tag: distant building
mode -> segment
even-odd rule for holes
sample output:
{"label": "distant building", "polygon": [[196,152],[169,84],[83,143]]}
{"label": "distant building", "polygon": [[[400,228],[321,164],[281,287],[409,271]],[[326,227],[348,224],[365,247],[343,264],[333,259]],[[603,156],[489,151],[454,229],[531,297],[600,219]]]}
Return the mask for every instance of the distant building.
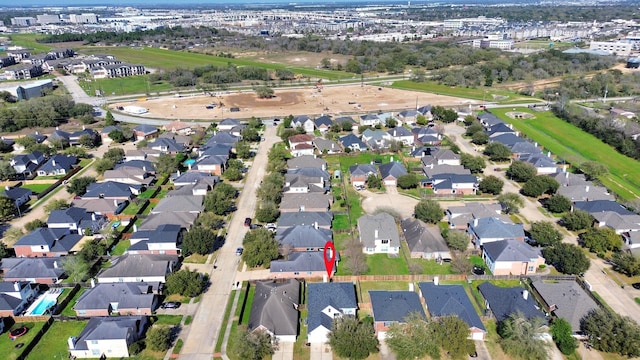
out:
{"label": "distant building", "polygon": [[603,42],[591,41],[589,50],[600,50],[609,52],[610,54],[614,54],[618,56],[629,56],[633,48],[633,43],[629,42],[624,42],[620,41],[614,42]]}
{"label": "distant building", "polygon": [[80,24],[78,23],[87,24],[93,24],[98,23],[98,17],[96,14],[88,13],[86,14],[71,14],[69,18],[72,23],[73,23]]}
{"label": "distant building", "polygon": [[37,19],[32,17],[13,17],[15,18],[11,18],[11,25],[16,26],[29,26],[36,25],[37,21]]}

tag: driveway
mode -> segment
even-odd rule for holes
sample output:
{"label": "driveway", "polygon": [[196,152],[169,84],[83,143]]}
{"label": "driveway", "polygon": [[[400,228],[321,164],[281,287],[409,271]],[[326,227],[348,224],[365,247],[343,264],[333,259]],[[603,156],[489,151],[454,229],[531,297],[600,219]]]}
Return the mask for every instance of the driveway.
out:
{"label": "driveway", "polygon": [[365,212],[372,215],[378,208],[391,208],[398,212],[403,219],[408,218],[413,216],[415,206],[418,202],[418,200],[398,193],[396,188],[395,194],[388,191],[385,193],[374,193],[368,190],[363,190],[359,192],[364,198],[362,201],[362,205]]}
{"label": "driveway", "polygon": [[333,356],[331,347],[327,344],[323,344],[313,343],[310,350],[310,360],[332,360]]}

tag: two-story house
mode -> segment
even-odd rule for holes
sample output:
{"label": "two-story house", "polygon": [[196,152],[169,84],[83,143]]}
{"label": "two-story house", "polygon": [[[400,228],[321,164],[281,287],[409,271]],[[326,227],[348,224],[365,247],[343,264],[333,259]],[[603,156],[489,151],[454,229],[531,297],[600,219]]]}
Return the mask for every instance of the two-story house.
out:
{"label": "two-story house", "polygon": [[363,247],[363,253],[370,254],[382,253],[398,255],[400,247],[400,241],[395,220],[392,216],[383,212],[373,215],[364,215],[358,219],[358,223],[359,239]]}

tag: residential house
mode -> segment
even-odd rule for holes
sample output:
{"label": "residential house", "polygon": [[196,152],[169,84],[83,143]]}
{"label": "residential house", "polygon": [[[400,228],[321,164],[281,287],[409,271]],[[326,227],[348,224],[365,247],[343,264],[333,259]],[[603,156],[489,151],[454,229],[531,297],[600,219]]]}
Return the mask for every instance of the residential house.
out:
{"label": "residential house", "polygon": [[381,179],[384,185],[389,186],[396,186],[398,178],[402,176],[409,174],[404,166],[404,165],[399,162],[390,161],[392,162],[384,164],[379,166],[379,170],[381,175]]}
{"label": "residential house", "polygon": [[434,193],[439,194],[475,194],[478,187],[478,178],[473,175],[445,174],[437,174],[428,179],[431,183]]}
{"label": "residential house", "polygon": [[41,166],[37,170],[38,176],[54,176],[65,175],[71,171],[71,170],[78,161],[77,157],[68,155],[55,154]]}
{"label": "residential house", "polygon": [[490,128],[495,125],[502,124],[500,123],[504,124],[504,121],[500,119],[496,116],[488,112],[484,112],[477,115],[477,118],[480,122],[485,128]]}
{"label": "residential house", "polygon": [[27,281],[31,283],[46,284],[50,284],[57,283],[65,273],[59,258],[45,258],[41,257],[35,258],[15,257],[17,258],[5,258],[0,262],[0,266],[3,273],[4,281],[11,282]]}
{"label": "residential house", "polygon": [[493,275],[527,275],[534,274],[540,265],[544,265],[545,261],[539,248],[534,248],[526,243],[518,240],[503,240],[486,243],[482,246],[482,257],[485,263]]}
{"label": "residential house", "polygon": [[397,127],[390,129],[386,132],[390,137],[390,141],[396,141],[405,145],[406,146],[412,146],[414,143],[414,135],[411,131],[406,128],[402,127]]}
{"label": "residential house", "polygon": [[132,233],[129,239],[130,243],[130,247],[127,249],[127,253],[132,254],[158,254],[162,255],[166,254],[173,255],[179,255],[181,251],[179,247],[182,241],[183,235],[183,231],[179,225],[164,224],[151,231],[137,231]]}
{"label": "residential house", "polygon": [[517,132],[512,129],[512,125],[508,125],[504,123],[499,123],[486,127],[486,131],[490,138],[501,135],[506,134],[511,134],[518,135],[518,132]]}
{"label": "residential house", "polygon": [[361,186],[365,186],[367,181],[368,177],[372,175],[378,175],[378,171],[373,164],[361,164],[357,165],[349,166],[350,180],[351,184],[356,187]]}
{"label": "residential house", "polygon": [[[491,137],[490,142],[497,142],[502,144],[511,149],[513,148],[518,144],[530,144],[529,142],[512,132],[502,134]],[[514,154],[514,158],[520,157]],[[529,153],[533,153],[532,151]]]}
{"label": "residential house", "polygon": [[348,116],[340,116],[342,117],[337,117],[334,121],[334,123],[341,126],[341,127],[345,127],[343,125],[344,123],[348,123],[354,126],[357,124],[355,120],[352,117]]}
{"label": "residential house", "polygon": [[479,248],[490,242],[505,240],[513,240],[524,241],[525,236],[522,224],[515,224],[503,221],[496,217],[486,217],[484,218],[474,218],[468,225],[467,231],[470,235],[472,241],[478,249]]}
{"label": "residential house", "polygon": [[309,135],[305,134],[298,134],[292,136],[288,138],[289,144],[289,148],[293,157],[296,157],[304,155],[314,155],[313,137]]}
{"label": "residential house", "polygon": [[621,215],[633,215],[634,213],[630,211],[625,207],[621,204],[615,201],[609,200],[596,200],[592,201],[574,201],[573,208],[587,212],[593,215],[600,213],[609,212],[613,212],[617,213]]}
{"label": "residential house", "polygon": [[547,175],[554,174],[559,171],[556,162],[550,157],[550,153],[546,155],[540,153],[538,154],[532,154],[525,156],[520,156],[519,160],[525,162],[532,164],[536,169],[538,175]]}
{"label": "residential house", "polygon": [[567,172],[564,168],[562,172],[558,172],[549,176],[555,179],[559,183],[561,187],[582,186],[593,185],[592,181],[587,181],[584,174],[579,174]]}
{"label": "residential house", "polygon": [[133,184],[128,184],[111,181],[106,181],[108,182],[93,183],[88,186],[86,193],[81,197],[84,199],[98,199],[121,200],[119,201],[129,200],[138,195],[142,192],[143,188],[142,186]]}
{"label": "residential house", "polygon": [[241,140],[241,137],[233,134],[231,132],[223,131],[217,131],[205,144],[204,146],[209,147],[215,144],[224,144],[229,145],[233,148],[235,148],[236,143]]}
{"label": "residential house", "polygon": [[369,291],[372,308],[374,323],[374,328],[379,340],[383,340],[386,336],[386,332],[390,326],[396,323],[404,323],[409,315],[414,314],[420,315],[426,319],[424,310],[417,293],[413,291]]}
{"label": "residential house", "polygon": [[445,164],[441,165],[433,164],[433,163],[427,166],[423,166],[423,172],[428,179],[432,178],[439,175],[445,176],[460,175],[469,175],[471,174],[470,170],[466,169],[461,165],[449,165]]}
{"label": "residential house", "polygon": [[129,349],[130,345],[142,338],[146,329],[148,321],[146,316],[125,316],[121,317],[97,317],[91,318],[80,334],[76,337],[69,337],[68,342],[69,354],[75,358],[98,358],[102,356],[105,358],[125,358],[130,356]]}
{"label": "residential house", "polygon": [[498,203],[492,203],[468,202],[461,206],[449,206],[445,212],[450,229],[466,230],[470,221],[476,218],[493,217],[500,217],[502,206]]}
{"label": "residential house", "polygon": [[409,218],[401,221],[401,226],[405,240],[407,242],[411,258],[420,258],[441,261],[444,259],[451,259],[451,253],[444,239],[441,234],[440,228],[436,225],[428,225],[417,219]]}
{"label": "residential house", "polygon": [[159,132],[157,127],[150,125],[142,124],[133,128],[133,131],[136,138],[136,140],[140,141],[141,140],[150,139],[154,138],[158,136]]}
{"label": "residential house", "polygon": [[100,271],[96,277],[99,283],[133,282],[136,283],[142,282],[153,283],[166,283],[166,276],[173,271],[178,261],[178,257],[174,255],[125,254],[113,260],[110,267]]}
{"label": "residential house", "polygon": [[232,152],[233,148],[233,144],[222,144],[216,143],[209,146],[203,146],[196,149],[198,156],[202,157],[206,155],[213,156],[224,156],[228,158]]}
{"label": "residential house", "polygon": [[313,140],[313,144],[320,154],[336,154],[342,152],[342,148],[335,141],[331,140],[324,139],[319,137],[317,137]]}
{"label": "residential house", "polygon": [[219,181],[219,177],[211,175],[211,173],[192,171],[182,173],[179,171],[174,174],[170,178],[173,183],[175,187],[180,187],[190,185],[195,185],[204,181],[205,182],[211,185],[211,189]]}
{"label": "residential house", "polygon": [[102,216],[107,219],[112,219],[116,215],[120,214],[130,202],[127,200],[101,199],[92,199],[74,198],[71,203],[71,207],[84,208],[87,212]]}
{"label": "residential house", "polygon": [[358,220],[359,239],[363,247],[363,252],[367,254],[385,253],[395,255],[399,254],[400,245],[400,241],[395,220],[392,216],[383,212],[373,215],[367,215],[361,216]]}
{"label": "residential house", "polygon": [[10,161],[10,165],[15,169],[16,173],[22,175],[26,177],[30,176],[35,173],[37,168],[44,163],[46,159],[42,153],[38,151],[27,154],[15,155]]}
{"label": "residential house", "polygon": [[285,282],[265,281],[257,281],[255,287],[255,293],[247,326],[250,332],[261,331],[266,332],[277,339],[281,343],[294,343],[297,339],[299,323],[300,284],[297,280],[291,279]]}
{"label": "residential house", "polygon": [[470,334],[469,338],[473,340],[484,340],[487,332],[482,322],[462,285],[444,285],[440,284],[434,278],[434,282],[421,282],[418,284],[421,297],[424,299],[426,306],[431,318],[435,318],[447,316],[455,316],[464,321],[469,327]]}
{"label": "residential house", "polygon": [[153,292],[153,285],[145,282],[115,282],[111,283],[102,283],[98,284],[92,283],[93,287],[81,294],[73,308],[78,316],[86,317],[120,315],[152,315],[153,310],[157,309],[158,301],[156,296]]}
{"label": "residential house", "polygon": [[182,122],[181,120],[177,120],[163,126],[163,130],[176,134],[185,135],[187,136],[192,134],[193,130],[192,126]]}
{"label": "residential house", "polygon": [[293,118],[291,122],[291,127],[294,128],[302,127],[306,133],[313,133],[314,129],[315,129],[315,125],[314,121],[309,118],[309,116],[305,115],[298,115]]}
{"label": "residential house", "polygon": [[437,147],[427,146],[413,146],[409,152],[409,155],[413,158],[421,159],[423,157],[433,152],[437,151]]}
{"label": "residential house", "polygon": [[[327,276],[327,272],[323,256],[324,252],[319,251],[315,252],[293,252],[289,254],[287,260],[281,260],[271,261],[270,266],[270,273],[271,277],[280,279],[295,278],[322,278]],[[336,259],[333,264],[332,274],[335,274],[338,260],[336,255]]]}
{"label": "residential house", "polygon": [[534,155],[541,155],[542,151],[537,145],[528,141],[522,141],[516,143],[509,147],[512,153],[512,157],[515,159],[528,158]]}
{"label": "residential house", "polygon": [[235,119],[227,118],[222,120],[217,124],[217,129],[220,131],[229,131],[235,127],[241,125],[241,122]]}
{"label": "residential house", "polygon": [[322,134],[328,132],[333,123],[330,117],[331,116],[323,115],[313,120],[315,128],[319,130]]}
{"label": "residential house", "polygon": [[275,238],[280,244],[281,249],[285,252],[298,251],[298,252],[311,251],[323,251],[327,242],[333,242],[332,238],[333,234],[331,230],[313,227],[313,225],[298,225],[286,229],[277,233]]}
{"label": "residential house", "polygon": [[69,234],[67,229],[38,228],[20,238],[14,245],[14,250],[17,257],[56,257],[68,255],[76,245],[81,240],[83,236],[78,234]]}
{"label": "residential house", "polygon": [[634,213],[626,215],[622,215],[616,212],[610,211],[603,211],[605,212],[593,213],[592,215],[595,219],[594,227],[607,227],[614,230],[616,233],[621,235],[625,233],[640,231],[640,215]]}
{"label": "residential house", "polygon": [[12,200],[16,207],[19,208],[30,200],[30,196],[34,193],[30,189],[18,187],[12,188],[6,185],[5,189],[0,195],[7,197]]}
{"label": "residential house", "polygon": [[328,212],[333,201],[333,197],[331,195],[319,193],[309,193],[295,194],[289,193],[291,194],[283,194],[280,206],[281,213],[292,212]]}
{"label": "residential house", "polygon": [[580,321],[591,311],[599,308],[597,304],[584,288],[578,284],[575,280],[557,280],[552,282],[544,281],[539,278],[533,278],[531,286],[534,291],[539,295],[538,298],[542,300],[543,310],[567,321],[571,324],[572,329],[575,334],[581,333]]}
{"label": "residential house", "polygon": [[409,125],[411,125],[415,124],[418,115],[422,115],[416,110],[410,109],[406,110],[405,110],[398,113],[398,117],[402,123]]}
{"label": "residential house", "polygon": [[381,112],[379,111],[377,115],[380,120],[380,123],[385,126],[389,125],[388,124],[388,121],[395,121],[398,126],[401,126],[402,124],[394,115],[392,112]]}
{"label": "residential house", "polygon": [[418,108],[417,111],[424,116],[429,119],[433,117],[432,116],[431,112],[432,106],[428,105],[426,105]]}
{"label": "residential house", "polygon": [[88,212],[86,209],[72,206],[66,209],[54,210],[51,211],[47,220],[47,225],[49,229],[64,229],[68,230],[72,233],[83,235],[88,228],[91,233],[98,233],[108,222],[107,218],[98,214]]}
{"label": "residential house", "polygon": [[103,175],[103,181],[111,181],[119,183],[141,185],[146,187],[150,185],[155,181],[155,177],[150,174],[146,169],[132,166],[127,166],[127,163],[123,163],[111,170],[106,170]]}
{"label": "residential house", "polygon": [[330,230],[332,225],[333,213],[326,211],[328,212],[289,212],[281,213],[276,225],[278,231],[282,231],[300,225],[311,225],[317,228]]}
{"label": "residential house", "polygon": [[[152,213],[145,218],[141,224],[135,230],[140,230],[151,231],[156,229],[160,226],[166,224],[177,225],[184,229],[190,229],[196,221],[200,213],[192,212],[177,212],[165,211],[158,213]],[[164,198],[168,200],[169,202],[169,198]]]}
{"label": "residential house", "polygon": [[80,140],[84,137],[87,137],[95,141],[99,138],[99,134],[95,131],[92,129],[83,127],[83,129],[69,134],[69,145],[72,146],[77,146],[82,145]]}
{"label": "residential house", "polygon": [[325,193],[328,191],[330,183],[330,174],[322,169],[316,168],[298,168],[294,169],[289,169],[285,175],[284,193],[305,193],[314,192]]}
{"label": "residential house", "polygon": [[109,125],[111,126],[107,126],[100,131],[100,136],[103,142],[108,141],[112,141],[112,140],[109,136],[109,134],[113,131],[122,131],[122,127],[118,125]]}
{"label": "residential house", "polygon": [[179,145],[183,145],[186,149],[188,152],[190,145],[191,147],[191,137],[189,136],[176,133],[168,132],[163,132],[157,137],[160,139],[164,138],[169,139],[174,141]]}
{"label": "residential house", "polygon": [[125,156],[123,159],[124,162],[127,162],[135,160],[146,160],[156,162],[159,156],[163,152],[147,148],[140,150],[136,149],[126,150],[125,152]]}
{"label": "residential house", "polygon": [[589,182],[585,185],[564,186],[562,184],[558,189],[556,193],[560,195],[565,196],[573,202],[578,201],[586,201],[603,200],[614,201],[615,197],[611,194],[609,192],[607,188],[601,186],[597,186],[591,182]]}
{"label": "residential house", "polygon": [[213,175],[220,176],[226,169],[229,156],[227,155],[204,155],[196,160],[194,166],[198,172],[205,172],[209,173]]}
{"label": "residential house", "polygon": [[439,146],[441,142],[442,138],[442,134],[441,134],[436,130],[431,127],[414,127],[411,131],[414,137],[414,142],[422,145],[431,146]]}
{"label": "residential house", "polygon": [[382,125],[383,123],[380,118],[377,115],[373,114],[366,114],[360,116],[360,120],[359,125],[362,126],[369,126],[374,127],[377,125]]}
{"label": "residential house", "polygon": [[328,334],[332,331],[334,319],[343,316],[356,316],[356,312],[358,307],[354,283],[338,282],[332,283],[309,283],[307,286],[307,308],[308,312],[307,321],[307,338],[305,342],[315,344],[325,344],[328,340]]}
{"label": "residential house", "polygon": [[367,146],[360,138],[353,134],[349,134],[345,136],[339,138],[341,145],[345,151],[367,151]]}
{"label": "residential house", "polygon": [[438,148],[435,152],[432,152],[430,148],[427,148],[427,152],[421,159],[422,165],[426,167],[431,167],[431,165],[440,165],[461,166],[461,156],[455,153],[449,149],[442,149]]}
{"label": "residential house", "polygon": [[184,212],[198,214],[204,210],[204,204],[203,206],[204,196],[199,196],[186,195],[182,196],[173,196],[169,198],[162,198],[155,207],[151,210],[150,214],[155,214],[167,212],[174,213]]}
{"label": "residential house", "polygon": [[383,149],[388,147],[390,143],[391,138],[389,134],[382,130],[366,129],[361,135],[362,140],[366,143],[369,148],[374,149]]}
{"label": "residential house", "polygon": [[297,157],[287,160],[287,166],[289,169],[306,168],[317,168],[326,171],[327,165],[326,161],[314,155],[305,155]]}
{"label": "residential house", "polygon": [[146,146],[151,149],[160,151],[160,152],[174,155],[180,153],[184,152],[186,149],[184,144],[178,144],[175,140],[168,138],[161,138],[159,137]]}
{"label": "residential house", "polygon": [[37,296],[37,287],[32,285],[26,281],[2,281],[0,284],[0,317],[8,317],[17,316],[21,314],[23,310],[25,310],[30,301]]}
{"label": "residential house", "polygon": [[530,319],[537,317],[543,318],[544,314],[538,309],[535,300],[529,294],[528,290],[521,287],[499,287],[489,282],[484,282],[477,287],[485,302],[484,306],[493,316],[499,323],[509,318],[512,314],[521,313],[525,318]]}
{"label": "residential house", "polygon": [[156,171],[155,166],[153,162],[147,160],[135,159],[128,160],[123,161],[125,162],[115,164],[114,169],[126,168],[127,167],[135,168],[143,170],[151,175],[155,175]]}

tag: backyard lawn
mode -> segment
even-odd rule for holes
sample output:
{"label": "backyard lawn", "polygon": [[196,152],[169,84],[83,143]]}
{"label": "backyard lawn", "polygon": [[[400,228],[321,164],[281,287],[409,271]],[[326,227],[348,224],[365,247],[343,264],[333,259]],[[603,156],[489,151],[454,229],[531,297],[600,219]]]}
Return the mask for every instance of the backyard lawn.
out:
{"label": "backyard lawn", "polygon": [[349,217],[345,214],[336,214],[338,215],[334,215],[334,218],[332,224],[332,229],[335,230],[346,230],[350,229]]}
{"label": "backyard lawn", "polygon": [[[43,322],[38,322],[36,323],[22,323],[14,324],[10,329],[14,329],[24,325],[28,328],[28,332],[17,340],[13,341],[7,336],[6,331],[0,337],[0,359],[7,360],[12,360],[17,359],[20,354],[24,351],[25,348],[17,349],[13,346],[17,343],[22,343],[26,344],[30,342],[42,328],[45,323]],[[6,329],[9,328],[9,324],[13,322],[10,317],[9,320],[5,320]]]}
{"label": "backyard lawn", "polygon": [[[76,312],[73,309],[78,299],[84,292],[88,290],[89,289],[80,289],[68,303],[61,313],[61,315],[66,316],[76,316]],[[62,295],[58,298],[63,300],[63,299]],[[65,291],[67,290],[66,288]]]}
{"label": "backyard lawn", "polygon": [[364,275],[405,275],[409,274],[407,263],[400,253],[397,257],[393,257],[386,254],[374,254],[366,256],[366,261],[369,269]]}
{"label": "backyard lawn", "polygon": [[370,303],[369,290],[409,290],[409,281],[359,281],[360,288],[360,292],[361,293],[357,294],[359,303]]}
{"label": "backyard lawn", "polygon": [[53,182],[49,184],[27,184],[20,186],[23,188],[30,189],[33,193],[38,194],[49,188],[54,182]]}
{"label": "backyard lawn", "polygon": [[130,240],[125,239],[121,239],[112,249],[110,253],[113,256],[119,256],[124,254],[126,250],[130,247]]}
{"label": "backyard lawn", "polygon": [[30,353],[27,359],[55,359],[57,358],[64,359],[68,358],[68,345],[66,339],[72,336],[78,336],[89,321],[55,321]]}

